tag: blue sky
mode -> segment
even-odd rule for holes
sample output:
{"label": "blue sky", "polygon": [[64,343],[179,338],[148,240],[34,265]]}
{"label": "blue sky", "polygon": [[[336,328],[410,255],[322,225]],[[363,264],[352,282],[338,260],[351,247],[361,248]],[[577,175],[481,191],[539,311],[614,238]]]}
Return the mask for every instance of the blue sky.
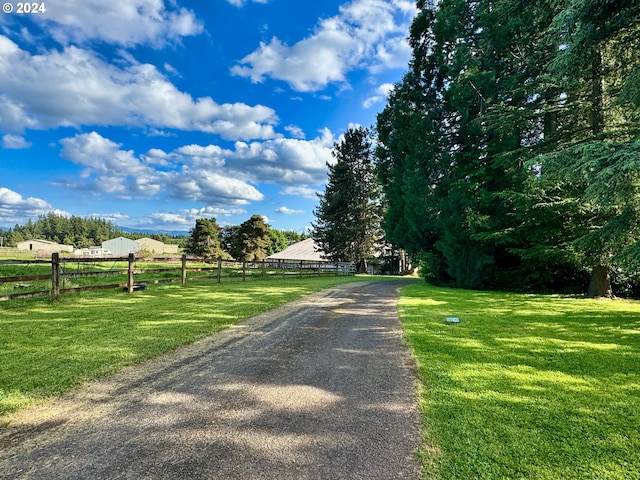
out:
{"label": "blue sky", "polygon": [[120,227],[162,231],[188,231],[200,217],[216,217],[219,224],[239,224],[255,213],[263,215],[274,228],[302,231],[312,223],[317,192],[323,192],[332,146],[351,125],[372,126],[392,84],[400,80],[411,55],[406,39],[415,8],[411,0],[300,1],[296,0],[134,0],[115,2],[93,0],[45,0],[43,13],[17,14],[18,2],[9,2],[14,12],[0,14],[0,227],[10,227],[49,213],[107,218]]}

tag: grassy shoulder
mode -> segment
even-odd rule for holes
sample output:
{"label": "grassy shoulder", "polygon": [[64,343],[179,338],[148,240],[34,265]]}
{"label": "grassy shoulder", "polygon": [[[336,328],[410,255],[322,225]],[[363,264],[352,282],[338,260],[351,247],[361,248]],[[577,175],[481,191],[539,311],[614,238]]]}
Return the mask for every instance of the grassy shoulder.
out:
{"label": "grassy shoulder", "polygon": [[[407,340],[417,360],[420,379],[420,399],[424,422],[424,445],[421,454],[425,468],[425,477],[431,480],[476,479],[640,479],[640,302],[599,300],[456,290],[417,284],[404,287],[399,309]],[[445,317],[460,317],[461,324],[445,325]]]}
{"label": "grassy shoulder", "polygon": [[59,394],[85,381],[109,374],[125,366],[138,363],[214,333],[235,323],[313,292],[344,283],[371,279],[366,276],[341,276],[256,280],[250,282],[204,283],[183,287],[175,285],[157,285],[131,295],[116,291],[62,296],[59,302],[47,300],[32,300],[0,302],[0,417],[51,396]]}

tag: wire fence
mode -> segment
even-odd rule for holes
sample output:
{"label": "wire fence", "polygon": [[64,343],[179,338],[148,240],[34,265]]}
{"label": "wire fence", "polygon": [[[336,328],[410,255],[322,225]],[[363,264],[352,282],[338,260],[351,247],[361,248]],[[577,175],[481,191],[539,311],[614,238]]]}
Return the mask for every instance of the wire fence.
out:
{"label": "wire fence", "polygon": [[179,283],[183,286],[196,281],[246,281],[250,279],[276,277],[297,277],[327,275],[355,275],[355,264],[345,262],[334,263],[299,260],[264,260],[260,262],[250,262],[182,256],[168,257],[135,257],[134,253],[124,257],[91,258],[64,256],[54,252],[49,260],[35,259],[24,260],[18,259],[0,260],[0,301],[35,297],[50,296],[56,299],[63,294],[119,288],[128,293],[145,289],[149,284]]}

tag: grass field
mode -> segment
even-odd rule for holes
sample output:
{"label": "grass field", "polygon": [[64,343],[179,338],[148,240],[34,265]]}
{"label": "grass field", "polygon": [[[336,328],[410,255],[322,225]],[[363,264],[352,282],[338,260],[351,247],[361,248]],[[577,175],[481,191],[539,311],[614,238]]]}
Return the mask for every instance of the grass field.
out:
{"label": "grass field", "polygon": [[335,277],[271,279],[248,282],[194,284],[185,288],[174,285],[154,286],[132,295],[111,291],[63,296],[59,302],[32,299],[0,302],[0,417],[30,404],[63,392],[85,381],[108,374],[128,365],[140,362],[211,334],[239,321],[315,291],[342,283],[366,280],[363,276],[339,276]]}
{"label": "grass field", "polygon": [[[534,479],[539,480],[640,479],[640,301],[600,300],[453,290],[418,284],[403,288],[400,311],[407,339],[417,361],[421,384],[419,393],[424,421],[424,446],[421,455],[425,468],[425,478],[430,480],[477,479]],[[445,316],[461,318],[458,325],[445,324]]]}

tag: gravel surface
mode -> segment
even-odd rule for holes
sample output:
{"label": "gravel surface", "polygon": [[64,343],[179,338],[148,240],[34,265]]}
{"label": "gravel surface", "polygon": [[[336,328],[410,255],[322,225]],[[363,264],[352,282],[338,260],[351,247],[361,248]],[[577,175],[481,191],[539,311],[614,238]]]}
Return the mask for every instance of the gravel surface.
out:
{"label": "gravel surface", "polygon": [[404,347],[396,309],[400,281],[382,281],[346,285],[315,294],[256,317],[201,341],[72,392],[55,401],[22,412],[11,419],[11,426],[0,429],[0,479],[110,479],[368,479],[419,479],[420,471],[415,452],[420,442],[420,419],[415,405],[414,376],[409,357]]}

